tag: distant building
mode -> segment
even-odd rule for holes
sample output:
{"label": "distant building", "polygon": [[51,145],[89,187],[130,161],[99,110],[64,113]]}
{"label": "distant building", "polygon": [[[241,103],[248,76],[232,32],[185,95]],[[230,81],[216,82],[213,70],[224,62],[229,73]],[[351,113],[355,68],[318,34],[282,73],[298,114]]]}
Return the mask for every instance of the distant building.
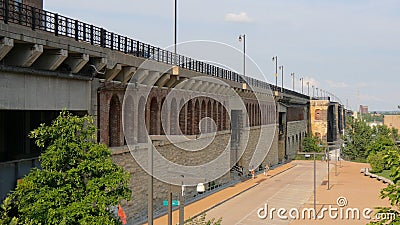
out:
{"label": "distant building", "polygon": [[359,113],[360,112],[362,114],[368,114],[369,113],[368,106],[366,106],[360,105]]}
{"label": "distant building", "polygon": [[400,133],[400,115],[384,115],[383,124],[390,128],[395,128],[399,130],[399,135]]}

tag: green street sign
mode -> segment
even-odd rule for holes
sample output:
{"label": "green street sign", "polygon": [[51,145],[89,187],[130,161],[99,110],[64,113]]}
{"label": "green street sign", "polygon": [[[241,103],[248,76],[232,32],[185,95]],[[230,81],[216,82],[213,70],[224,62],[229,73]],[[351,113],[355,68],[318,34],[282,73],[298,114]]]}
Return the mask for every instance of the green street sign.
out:
{"label": "green street sign", "polygon": [[[172,200],[172,206],[179,206],[179,201],[177,200]],[[168,200],[164,200],[163,202],[163,206],[168,206]]]}

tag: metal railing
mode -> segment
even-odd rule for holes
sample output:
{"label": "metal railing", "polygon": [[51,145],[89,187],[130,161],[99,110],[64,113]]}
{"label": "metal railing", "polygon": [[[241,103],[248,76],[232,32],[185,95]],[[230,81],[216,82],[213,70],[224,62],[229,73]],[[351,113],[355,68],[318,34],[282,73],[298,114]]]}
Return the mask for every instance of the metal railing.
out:
{"label": "metal railing", "polygon": [[[13,1],[7,0],[0,0],[0,19],[6,24],[11,23],[29,27],[33,30],[40,30],[52,33],[56,36],[64,36],[72,38],[78,41],[89,43],[93,45],[118,51],[172,65],[178,65],[183,68],[194,71],[229,80],[241,83],[245,82],[251,86],[277,91],[282,89],[271,84],[249,77],[243,77],[237,73],[214,65],[197,60],[162,49],[106,30],[106,29],[89,24],[51,12],[33,7],[28,5]],[[308,98],[306,95],[283,88],[283,92],[299,97]]]}

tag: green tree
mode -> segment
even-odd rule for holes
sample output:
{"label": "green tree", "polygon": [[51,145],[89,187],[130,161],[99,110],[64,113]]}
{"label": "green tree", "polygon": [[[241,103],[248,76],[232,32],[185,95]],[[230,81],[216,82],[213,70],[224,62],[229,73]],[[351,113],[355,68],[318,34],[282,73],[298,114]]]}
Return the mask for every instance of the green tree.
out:
{"label": "green tree", "polygon": [[111,161],[111,152],[105,145],[94,143],[96,129],[91,116],[78,117],[64,111],[48,126],[43,124],[38,128],[31,132],[29,136],[36,139],[35,143],[40,147],[46,148],[39,158],[42,169],[34,169],[18,183],[16,189],[8,196],[17,212],[16,218],[24,224],[118,224],[119,220],[111,213],[108,207],[117,205],[121,200],[130,198],[131,192],[128,188],[129,174]]}
{"label": "green tree", "polygon": [[343,154],[350,160],[360,161],[365,162],[368,156],[368,147],[372,140],[373,130],[363,121],[353,118],[349,118],[347,125],[346,134],[344,138],[346,141],[346,145],[343,150]]}
{"label": "green tree", "polygon": [[377,153],[373,152],[371,153],[370,153],[367,159],[367,162],[371,165],[372,171],[372,172],[377,173],[378,173],[382,172],[385,167],[384,168],[385,162],[385,161],[381,154],[382,153]]}
{"label": "green tree", "polygon": [[369,223],[379,225],[388,224],[400,224],[400,166],[400,153],[397,147],[389,150],[384,156],[384,158],[388,164],[391,169],[391,177],[393,177],[393,185],[389,185],[385,188],[381,190],[381,198],[387,198],[390,200],[392,207],[378,207],[378,213],[391,213],[396,216],[393,218],[386,219],[379,221]]}
{"label": "green tree", "polygon": [[315,136],[307,134],[305,138],[303,140],[303,151],[306,152],[321,152],[322,150],[322,148],[320,146],[321,142],[319,138]]}

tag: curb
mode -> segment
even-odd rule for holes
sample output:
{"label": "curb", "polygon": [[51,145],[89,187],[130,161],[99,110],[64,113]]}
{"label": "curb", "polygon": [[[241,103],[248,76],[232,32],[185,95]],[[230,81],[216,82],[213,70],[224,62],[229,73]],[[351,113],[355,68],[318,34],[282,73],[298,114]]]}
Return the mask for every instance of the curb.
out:
{"label": "curb", "polygon": [[364,168],[360,170],[361,171],[359,172],[364,174],[364,176],[369,176],[370,178],[374,178],[378,180],[379,181],[380,181],[385,184],[388,184],[393,185],[394,183],[390,179],[383,177],[377,175],[369,172],[369,168]]}
{"label": "curb", "polygon": [[[247,191],[252,189],[257,186],[262,182],[265,181],[264,179],[263,181],[256,183],[249,187],[237,193],[222,201],[210,207],[205,209],[199,213],[191,217],[191,218],[195,218],[201,215],[206,212],[210,211],[211,209],[215,208],[220,205],[234,198]],[[275,174],[268,177],[269,178],[271,178],[283,173],[284,172],[288,171],[288,170],[293,168],[294,167],[298,165],[296,164],[292,164],[291,166]],[[187,221],[186,219],[185,223]]]}

